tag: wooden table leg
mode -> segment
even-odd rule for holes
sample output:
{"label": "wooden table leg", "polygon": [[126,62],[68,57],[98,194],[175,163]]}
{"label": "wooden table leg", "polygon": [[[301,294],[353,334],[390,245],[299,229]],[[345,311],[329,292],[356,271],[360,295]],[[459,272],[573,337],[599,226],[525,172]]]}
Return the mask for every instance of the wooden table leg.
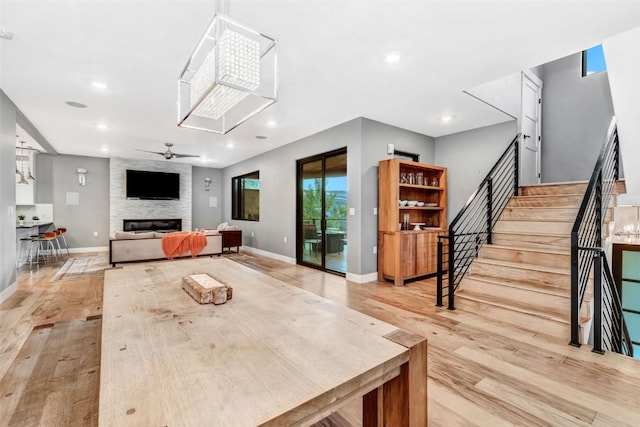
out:
{"label": "wooden table leg", "polygon": [[409,361],[402,366],[400,375],[367,394],[363,398],[363,427],[382,427],[387,426],[410,427],[426,427],[428,410],[427,383],[427,340],[423,337],[398,330],[385,337],[390,340],[404,346],[409,349]]}

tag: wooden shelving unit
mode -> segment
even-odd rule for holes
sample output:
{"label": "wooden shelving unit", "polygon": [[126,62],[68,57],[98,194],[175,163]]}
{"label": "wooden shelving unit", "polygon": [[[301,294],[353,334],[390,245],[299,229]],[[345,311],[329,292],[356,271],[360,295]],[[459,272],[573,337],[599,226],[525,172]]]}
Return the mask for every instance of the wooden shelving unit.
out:
{"label": "wooden shelving unit", "polygon": [[[378,280],[392,279],[395,285],[404,285],[404,280],[433,274],[437,271],[436,261],[437,255],[437,236],[447,229],[447,168],[398,159],[390,159],[379,162],[379,225],[378,248]],[[433,206],[400,206],[400,200],[424,202]],[[420,230],[415,230],[411,223],[424,223]]]}

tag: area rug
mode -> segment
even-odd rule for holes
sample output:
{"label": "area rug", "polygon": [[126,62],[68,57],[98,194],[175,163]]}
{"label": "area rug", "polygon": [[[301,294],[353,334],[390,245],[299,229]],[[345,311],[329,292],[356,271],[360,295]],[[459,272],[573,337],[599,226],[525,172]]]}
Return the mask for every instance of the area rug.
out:
{"label": "area rug", "polygon": [[110,266],[109,265],[104,257],[80,257],[76,258],[69,258],[50,281],[51,282],[67,280],[73,280],[81,278],[85,278],[102,275],[103,271]]}

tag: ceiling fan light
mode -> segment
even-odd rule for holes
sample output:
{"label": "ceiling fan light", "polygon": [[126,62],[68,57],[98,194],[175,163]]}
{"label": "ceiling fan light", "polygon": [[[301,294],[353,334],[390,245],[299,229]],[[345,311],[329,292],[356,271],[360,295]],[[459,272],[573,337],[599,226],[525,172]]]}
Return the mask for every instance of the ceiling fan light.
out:
{"label": "ceiling fan light", "polygon": [[275,40],[242,25],[221,14],[216,14],[208,29],[200,40],[178,80],[178,126],[217,133],[225,134],[277,101],[277,48]]}

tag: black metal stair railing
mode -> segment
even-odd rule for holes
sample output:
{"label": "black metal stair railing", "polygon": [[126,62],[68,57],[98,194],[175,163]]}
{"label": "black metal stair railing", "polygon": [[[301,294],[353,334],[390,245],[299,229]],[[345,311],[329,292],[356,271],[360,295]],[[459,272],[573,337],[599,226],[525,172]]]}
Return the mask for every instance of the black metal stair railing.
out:
{"label": "black metal stair railing", "polygon": [[437,255],[437,287],[436,292],[437,306],[443,306],[444,296],[448,299],[447,308],[451,310],[455,308],[455,291],[469,268],[473,259],[477,257],[480,247],[485,243],[492,243],[492,231],[495,224],[513,195],[518,195],[519,187],[519,142],[520,134],[517,134],[465,205],[450,224],[447,234],[438,236]]}
{"label": "black metal stair railing", "polygon": [[589,283],[593,283],[594,311],[594,351],[601,352],[604,344],[606,349],[629,355],[633,350],[628,339],[628,331],[625,324],[620,300],[616,286],[613,282],[608,264],[602,255],[602,232],[609,203],[619,176],[619,143],[615,116],[611,121],[607,134],[577,215],[571,234],[571,345],[581,346],[581,336],[580,312]]}
{"label": "black metal stair railing", "polygon": [[620,297],[604,251],[595,249],[593,257],[594,279],[594,292],[593,351],[602,354],[606,350],[633,357],[633,346],[624,316]]}

